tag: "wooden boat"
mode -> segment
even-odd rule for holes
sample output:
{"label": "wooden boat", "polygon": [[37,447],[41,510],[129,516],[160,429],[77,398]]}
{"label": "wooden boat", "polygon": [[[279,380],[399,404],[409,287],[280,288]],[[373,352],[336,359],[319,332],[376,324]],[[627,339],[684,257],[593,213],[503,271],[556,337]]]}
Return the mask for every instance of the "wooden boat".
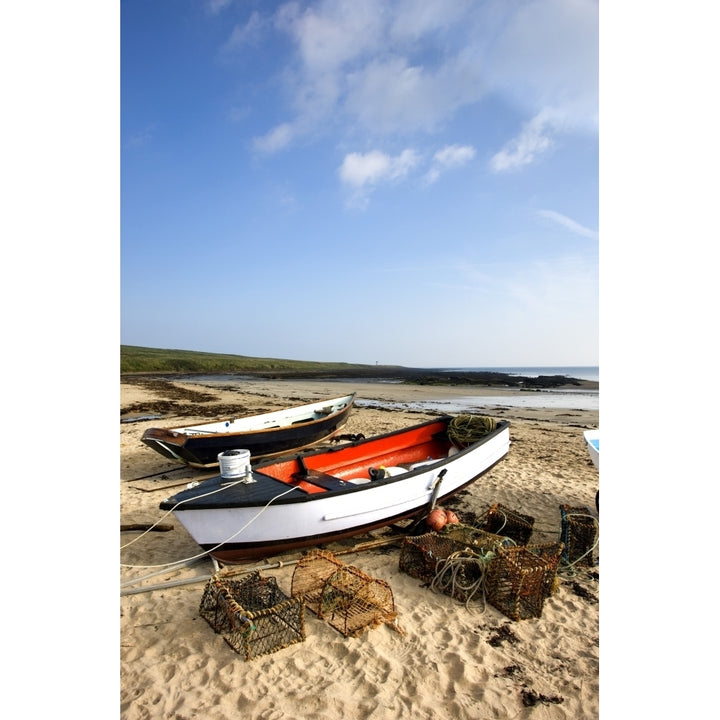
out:
{"label": "wooden boat", "polygon": [[599,430],[595,429],[596,430],[588,430],[583,432],[584,439],[587,445],[588,451],[591,459],[596,468],[599,470]]}
{"label": "wooden boat", "polygon": [[220,454],[233,449],[244,449],[250,451],[253,461],[305,448],[327,439],[338,432],[346,422],[354,403],[355,394],[344,396],[291,408],[253,416],[182,427],[165,428],[149,428],[141,437],[142,442],[165,457],[198,468],[218,467]]}
{"label": "wooden boat", "polygon": [[[161,503],[160,508],[173,513],[200,546],[221,561],[236,562],[269,556],[351,537],[418,515],[434,501],[441,502],[475,481],[506,455],[509,449],[509,423],[466,415],[455,418],[446,416],[401,430],[325,450],[319,449],[280,459],[263,461],[251,466],[244,478],[228,479],[220,475],[188,488]],[[476,434],[477,440],[457,440],[457,421],[468,417],[486,420],[486,428]]]}

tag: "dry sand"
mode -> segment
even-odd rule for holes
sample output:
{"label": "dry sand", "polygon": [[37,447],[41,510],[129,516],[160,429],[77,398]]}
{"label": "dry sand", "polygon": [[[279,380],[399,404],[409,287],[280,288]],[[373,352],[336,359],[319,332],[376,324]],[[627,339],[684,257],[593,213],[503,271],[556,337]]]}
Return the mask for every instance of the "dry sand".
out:
{"label": "dry sand", "polygon": [[[209,559],[132,584],[133,579],[160,571],[164,565],[197,555],[201,551],[173,516],[166,516],[157,508],[162,499],[208,473],[177,467],[139,442],[146,427],[167,426],[210,420],[214,409],[245,407],[249,415],[356,390],[363,406],[356,408],[342,432],[370,435],[421,422],[434,414],[407,409],[387,410],[367,401],[408,402],[469,395],[468,388],[442,388],[370,383],[350,384],[315,381],[247,381],[240,390],[185,382],[151,388],[123,382],[121,386],[121,408],[137,411],[177,395],[164,418],[121,424],[121,525],[162,523],[173,527],[165,532],[121,531],[121,588],[144,591],[121,595],[120,650],[121,717],[125,720],[156,718],[184,720],[245,717],[271,720],[384,718],[597,718],[599,714],[599,566],[578,569],[574,576],[562,576],[558,591],[545,602],[541,618],[512,621],[492,606],[468,608],[398,570],[400,550],[392,546],[346,555],[341,560],[390,585],[403,635],[384,625],[349,639],[307,610],[305,641],[246,662],[198,613],[206,578],[216,570]],[[589,508],[594,515],[598,473],[590,461],[581,431],[598,425],[597,411],[501,408],[486,413],[511,421],[511,447],[508,456],[451,504],[462,521],[472,520],[496,502],[535,518],[533,543],[553,542],[560,537],[560,505]],[[176,389],[210,393],[200,416],[187,416],[189,402]],[[281,590],[289,596],[294,565],[261,571],[275,578]],[[152,589],[165,582],[195,578],[196,583]],[[505,393],[484,388],[476,394]]]}

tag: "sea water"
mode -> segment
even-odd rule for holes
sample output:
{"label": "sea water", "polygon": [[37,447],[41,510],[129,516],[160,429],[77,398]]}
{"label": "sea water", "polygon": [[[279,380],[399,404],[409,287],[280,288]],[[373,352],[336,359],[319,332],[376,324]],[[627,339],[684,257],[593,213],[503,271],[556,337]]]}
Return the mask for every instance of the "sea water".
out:
{"label": "sea water", "polygon": [[436,370],[442,372],[497,372],[516,376],[527,377],[549,376],[560,375],[575,379],[599,382],[599,366],[540,366],[536,367],[474,367],[452,368],[437,368]]}

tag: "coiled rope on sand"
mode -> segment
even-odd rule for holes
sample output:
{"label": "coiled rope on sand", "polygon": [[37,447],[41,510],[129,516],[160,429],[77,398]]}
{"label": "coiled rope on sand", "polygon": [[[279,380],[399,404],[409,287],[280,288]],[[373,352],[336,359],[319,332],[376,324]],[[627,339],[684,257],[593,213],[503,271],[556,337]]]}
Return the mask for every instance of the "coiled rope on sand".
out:
{"label": "coiled rope on sand", "polygon": [[[465,607],[469,609],[471,601],[479,594],[481,598],[479,603],[484,613],[486,606],[486,589],[485,584],[487,567],[490,561],[495,557],[495,553],[491,551],[485,554],[473,552],[469,548],[451,554],[446,559],[438,560],[436,567],[436,573],[430,585],[432,591],[443,593],[459,599],[465,595]],[[476,580],[469,582],[464,582],[469,566],[474,566],[478,576]]]}
{"label": "coiled rope on sand", "polygon": [[498,423],[493,417],[465,414],[454,417],[449,423],[447,432],[449,439],[453,441],[456,445],[463,446],[470,445],[496,429]]}

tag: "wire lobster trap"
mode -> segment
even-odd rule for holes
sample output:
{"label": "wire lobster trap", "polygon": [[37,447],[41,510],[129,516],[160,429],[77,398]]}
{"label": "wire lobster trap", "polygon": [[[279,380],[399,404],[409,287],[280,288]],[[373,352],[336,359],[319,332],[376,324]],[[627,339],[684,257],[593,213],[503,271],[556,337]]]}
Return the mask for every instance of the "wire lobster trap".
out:
{"label": "wire lobster trap", "polygon": [[498,547],[497,556],[489,563],[485,584],[487,601],[512,620],[522,620],[541,616],[544,601],[556,591],[558,586],[557,571],[559,560],[564,547],[563,542],[550,544],[519,546],[507,548]]}
{"label": "wire lobster trap", "polygon": [[593,552],[597,544],[598,532],[598,522],[587,507],[573,507],[566,505],[560,505],[561,519],[561,540],[565,546],[561,560],[563,565],[576,566],[594,566]]}
{"label": "wire lobster trap", "polygon": [[419,579],[427,583],[432,583],[439,569],[439,565],[452,555],[466,549],[466,544],[446,535],[431,532],[419,536],[405,537],[402,543],[399,561],[399,569],[412,577]]}
{"label": "wire lobster trap", "polygon": [[399,632],[392,590],[387,582],[371,577],[356,567],[343,564],[330,551],[314,550],[305,554],[298,562],[293,573],[291,595],[302,599],[306,607],[316,614],[319,619],[323,619],[346,637],[356,637],[366,630],[386,623]]}
{"label": "wire lobster trap", "polygon": [[534,524],[534,518],[516,511],[499,503],[495,503],[487,510],[484,518],[480,524],[481,529],[486,532],[511,538],[518,545],[527,545],[532,535]]}
{"label": "wire lobster trap", "polygon": [[432,590],[441,592],[467,605],[472,601],[484,597],[485,576],[488,564],[495,555],[498,547],[506,547],[513,543],[507,538],[487,533],[470,526],[459,524],[446,525],[439,533],[430,532],[424,535],[405,538],[401,550],[399,566],[401,571],[427,582]]}
{"label": "wire lobster trap", "polygon": [[475,548],[484,553],[491,551],[498,546],[509,547],[515,545],[515,541],[506,536],[491,533],[473,526],[460,523],[448,523],[438,533],[440,536],[447,537],[463,544],[469,548]]}
{"label": "wire lobster trap", "polygon": [[215,576],[207,582],[200,604],[200,614],[217,633],[221,634],[227,643],[247,660],[281,649],[305,640],[304,606],[302,599],[290,598],[280,590],[274,577],[261,577],[259,571],[254,571],[242,580],[235,581]]}

